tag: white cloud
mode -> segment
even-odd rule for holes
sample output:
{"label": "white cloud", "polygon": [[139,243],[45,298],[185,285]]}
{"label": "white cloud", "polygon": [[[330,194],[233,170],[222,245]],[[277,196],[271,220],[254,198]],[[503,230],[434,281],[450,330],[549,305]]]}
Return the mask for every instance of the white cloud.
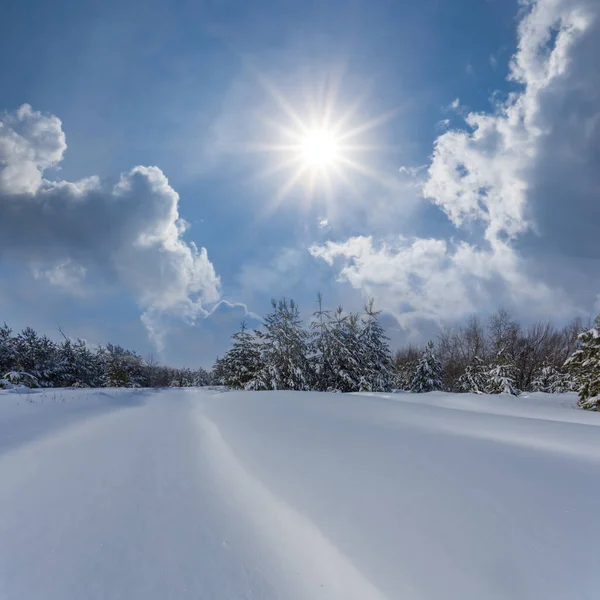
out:
{"label": "white cloud", "polygon": [[82,283],[85,278],[86,272],[86,268],[68,259],[64,261],[57,263],[49,268],[42,267],[38,267],[34,264],[31,265],[32,272],[35,278],[39,280],[46,280],[56,287],[61,288],[72,295],[77,296],[82,296],[86,294]]}
{"label": "white cloud", "polygon": [[[600,55],[600,4],[595,0],[526,0],[519,27],[517,49],[511,61],[510,78],[521,87],[487,113],[469,113],[465,118],[466,129],[446,131],[436,139],[430,165],[422,186],[422,194],[440,207],[458,230],[468,230],[472,244],[426,239],[400,239],[376,244],[371,238],[355,237],[341,243],[329,242],[311,249],[312,254],[329,262],[341,261],[340,279],[378,298],[402,320],[417,316],[438,320],[493,309],[503,304],[536,316],[590,308],[600,287],[600,244],[598,240],[600,172],[600,77],[596,57]],[[458,111],[462,105],[458,98],[449,107]],[[484,231],[479,239],[474,238],[478,231]]]}
{"label": "white cloud", "polygon": [[42,175],[44,170],[57,165],[62,159],[66,144],[61,121],[52,115],[43,115],[39,112],[33,111],[29,105],[24,104],[15,113],[5,113],[0,119],[0,194],[33,194],[38,190],[42,182]]}
{"label": "white cloud", "polygon": [[525,313],[533,305],[537,314],[549,315],[566,309],[568,305],[564,297],[552,295],[544,284],[530,281],[523,275],[519,260],[510,247],[500,244],[493,250],[484,251],[466,243],[453,243],[444,240],[400,237],[376,245],[371,237],[357,236],[342,243],[329,242],[311,247],[310,251],[313,256],[324,260],[331,265],[340,260],[339,280],[347,282],[367,296],[375,297],[379,306],[395,315],[402,326],[409,326],[413,321],[431,320],[439,323],[480,311],[482,306],[491,306],[491,299],[501,305],[514,307]]}
{"label": "white cloud", "polygon": [[187,225],[179,216],[178,207],[179,197],[159,168],[138,166],[123,174],[116,184],[105,183],[94,177],[75,182],[53,181],[44,178],[44,171],[59,164],[67,146],[60,120],[53,116],[45,116],[24,104],[17,112],[4,114],[0,123],[0,252],[7,258],[27,264],[40,276],[57,285],[67,285],[75,279],[81,280],[87,272],[94,272],[131,292],[144,313],[142,319],[155,342],[160,343],[162,323],[167,316],[193,320],[197,315],[206,313],[204,305],[219,300],[219,280],[205,250],[185,241],[182,236]]}
{"label": "white cloud", "polygon": [[[487,226],[487,239],[494,240],[500,233],[513,237],[524,232],[535,224],[527,219],[526,211],[531,187],[531,170],[538,158],[540,146],[554,126],[554,118],[542,119],[548,91],[557,83],[561,94],[568,92],[561,84],[572,58],[573,49],[592,22],[591,2],[570,0],[540,0],[530,3],[531,9],[519,24],[519,48],[511,62],[511,78],[524,86],[523,92],[510,95],[507,102],[497,104],[495,114],[471,113],[466,117],[467,130],[454,130],[441,135],[436,141],[428,178],[423,189],[423,194],[439,205],[458,227],[470,219],[482,220]],[[554,47],[548,47],[554,32],[555,36]]]}

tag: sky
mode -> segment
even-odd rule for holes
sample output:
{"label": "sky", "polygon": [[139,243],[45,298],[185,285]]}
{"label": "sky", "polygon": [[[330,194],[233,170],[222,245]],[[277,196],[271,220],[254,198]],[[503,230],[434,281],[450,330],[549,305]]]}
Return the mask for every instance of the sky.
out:
{"label": "sky", "polygon": [[85,3],[7,0],[0,26],[0,320],[18,330],[28,324],[54,338],[61,330],[94,344],[115,342],[175,365],[210,366],[244,318],[253,327],[269,309],[271,298],[294,297],[307,319],[320,291],[327,306],[358,310],[369,296],[375,299],[394,346],[422,342],[446,325],[461,322],[474,312],[485,317],[502,306],[526,323],[549,318],[559,323],[578,315],[586,319],[600,311],[600,75],[600,3],[596,0],[376,0],[293,0],[115,1]]}

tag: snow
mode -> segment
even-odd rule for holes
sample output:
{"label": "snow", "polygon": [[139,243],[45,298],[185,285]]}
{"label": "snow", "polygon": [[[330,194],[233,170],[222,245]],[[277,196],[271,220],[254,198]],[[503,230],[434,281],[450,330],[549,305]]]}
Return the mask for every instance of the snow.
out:
{"label": "snow", "polygon": [[0,391],[0,599],[153,599],[418,600],[592,599],[600,597],[598,498],[600,494],[600,415],[574,409],[575,394],[533,394],[523,397],[441,394],[337,394],[298,392],[228,392],[213,389],[153,390],[103,390]]}

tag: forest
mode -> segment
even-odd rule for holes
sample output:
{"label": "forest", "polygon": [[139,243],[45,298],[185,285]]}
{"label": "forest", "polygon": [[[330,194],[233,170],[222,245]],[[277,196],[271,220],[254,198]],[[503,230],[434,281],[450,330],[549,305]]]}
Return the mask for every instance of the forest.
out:
{"label": "forest", "polygon": [[442,329],[435,341],[431,340],[423,346],[407,346],[392,352],[373,300],[368,301],[361,312],[345,312],[341,306],[333,310],[324,308],[322,297],[318,294],[318,307],[306,325],[296,302],[284,298],[272,301],[271,311],[265,316],[261,327],[251,331],[243,321],[239,331],[233,334],[231,347],[215,364],[212,370],[167,367],[150,356],[143,358],[134,351],[112,344],[92,346],[80,339],[72,340],[63,334],[63,340],[57,343],[28,327],[16,335],[7,324],[0,326],[0,387],[10,388],[16,385],[31,387],[182,387],[222,385],[235,389],[352,392],[389,392],[401,390],[417,393],[436,391],[518,395],[524,392],[579,393],[579,407],[598,410],[600,403],[600,316],[592,325],[577,318],[559,328],[549,322],[540,322],[524,327],[503,308],[486,319],[472,315],[465,324]]}

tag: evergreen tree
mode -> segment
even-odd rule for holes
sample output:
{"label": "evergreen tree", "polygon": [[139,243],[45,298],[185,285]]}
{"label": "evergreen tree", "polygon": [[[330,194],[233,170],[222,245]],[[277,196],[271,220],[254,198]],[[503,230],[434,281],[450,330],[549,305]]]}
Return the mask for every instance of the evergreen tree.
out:
{"label": "evergreen tree", "polygon": [[532,389],[534,392],[557,393],[564,393],[576,390],[576,384],[570,373],[559,370],[553,365],[547,363],[535,375],[532,382]]}
{"label": "evergreen tree", "polygon": [[580,408],[592,410],[600,410],[600,314],[595,321],[595,326],[579,335],[579,347],[567,360],[565,365],[574,376],[578,384],[579,400],[578,404]]}
{"label": "evergreen tree", "polygon": [[358,341],[361,355],[361,375],[359,385],[360,391],[383,392],[390,392],[393,387],[392,356],[387,341],[389,341],[379,320],[381,312],[374,309],[374,302],[372,298],[365,307],[360,334]]}
{"label": "evergreen tree", "polygon": [[211,384],[211,379],[210,375],[206,370],[200,367],[194,372],[194,386],[199,387],[203,386],[207,386]]}
{"label": "evergreen tree", "polygon": [[234,334],[232,338],[234,342],[232,348],[226,352],[223,358],[222,365],[224,374],[223,379],[225,385],[235,389],[245,389],[249,386],[252,387],[261,368],[261,352],[255,336],[247,330],[246,321],[242,322],[240,331]]}
{"label": "evergreen tree", "polygon": [[487,383],[486,384],[486,393],[493,394],[507,393],[515,396],[519,394],[515,384],[516,376],[516,371],[515,366],[511,359],[500,350],[497,355],[496,360],[489,369],[486,374]]}
{"label": "evergreen tree", "polygon": [[250,389],[293,390],[310,390],[312,382],[312,372],[308,357],[308,334],[302,325],[298,308],[292,299],[289,303],[285,298],[278,301],[272,300],[272,312],[267,315],[263,324],[265,331],[258,334],[262,349],[261,356],[261,367],[253,380],[247,384]]}
{"label": "evergreen tree", "polygon": [[73,377],[74,381],[73,385],[77,387],[100,387],[102,382],[102,374],[103,376],[102,366],[99,362],[96,353],[90,350],[85,341],[78,338],[75,342],[72,342],[72,348],[74,355],[75,372]]}
{"label": "evergreen tree", "polygon": [[479,394],[485,393],[487,383],[486,368],[482,359],[477,356],[474,356],[470,364],[465,369],[464,373],[459,377],[458,382],[459,389],[464,392]]}
{"label": "evergreen tree", "polygon": [[363,363],[361,341],[361,323],[359,315],[355,313],[344,315],[341,305],[333,316],[330,331],[330,362],[332,375],[329,386],[326,391],[351,392],[359,391],[361,379],[363,375]]}
{"label": "evergreen tree", "polygon": [[211,373],[211,383],[214,385],[225,385],[225,380],[226,376],[223,359],[218,357],[217,357]]}
{"label": "evergreen tree", "polygon": [[52,387],[55,383],[57,376],[57,362],[58,354],[56,345],[46,336],[39,337],[35,331],[30,327],[26,327],[15,339],[16,361],[16,365],[19,371],[27,373],[35,378],[41,387]]}
{"label": "evergreen tree", "polygon": [[311,350],[311,360],[314,376],[313,388],[320,391],[343,392],[349,392],[358,391],[361,377],[360,326],[358,315],[353,314],[345,315],[341,306],[333,313],[322,308],[322,298],[318,294],[319,310],[313,314],[313,320],[311,324],[312,338],[310,346]]}
{"label": "evergreen tree", "polygon": [[309,344],[310,359],[314,376],[313,383],[315,389],[321,391],[325,391],[332,388],[332,383],[335,375],[331,364],[331,351],[332,335],[331,328],[332,316],[330,311],[323,309],[322,302],[322,296],[319,292],[317,296],[318,306],[318,310],[313,313],[313,319],[310,325],[311,331],[311,338]]}
{"label": "evergreen tree", "polygon": [[170,387],[194,387],[195,383],[195,374],[191,369],[187,368],[181,369],[173,369],[170,383]]}
{"label": "evergreen tree", "polygon": [[144,363],[140,356],[133,352],[125,349],[117,345],[108,344],[105,349],[105,369],[103,381],[105,387],[144,387],[146,383],[146,379],[144,371]]}
{"label": "evergreen tree", "polygon": [[5,322],[0,328],[0,379],[8,372],[15,370],[16,356],[15,340],[12,336],[12,331]]}
{"label": "evergreen tree", "polygon": [[442,380],[443,370],[441,362],[437,358],[434,353],[434,343],[429,341],[418,364],[412,379],[411,390],[414,393],[423,393],[442,389]]}

